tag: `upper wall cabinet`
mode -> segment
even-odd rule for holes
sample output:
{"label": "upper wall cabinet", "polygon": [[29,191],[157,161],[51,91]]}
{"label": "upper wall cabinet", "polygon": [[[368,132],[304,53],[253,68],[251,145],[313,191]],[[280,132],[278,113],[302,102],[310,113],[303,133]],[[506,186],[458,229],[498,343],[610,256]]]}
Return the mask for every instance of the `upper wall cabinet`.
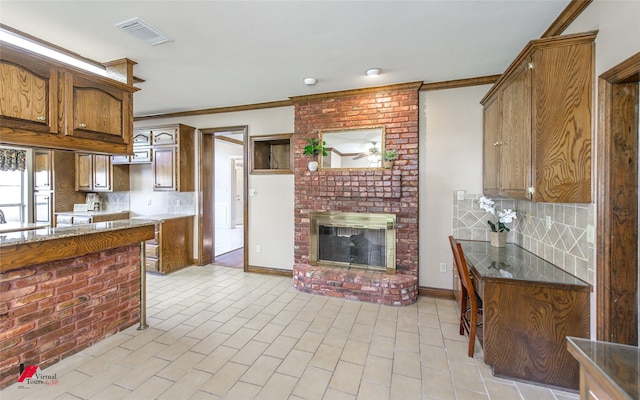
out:
{"label": "upper wall cabinet", "polygon": [[587,203],[591,201],[591,148],[594,68],[593,56],[595,32],[534,40],[527,45],[481,102],[484,107],[484,150],[483,185],[485,194],[542,202],[573,203]]}
{"label": "upper wall cabinet", "polygon": [[1,81],[0,92],[0,115],[3,126],[9,126],[21,129],[44,133],[58,133],[57,95],[58,73],[52,66],[35,63],[29,63],[23,56],[3,50],[0,60],[0,77]]}
{"label": "upper wall cabinet", "polygon": [[128,84],[89,73],[3,43],[3,49],[0,55],[0,143],[55,149],[87,151],[97,153],[131,154],[133,118],[132,95],[137,89]]}
{"label": "upper wall cabinet", "polygon": [[[134,135],[136,139],[136,152],[151,151],[149,159],[152,165],[153,191],[167,191],[190,192],[195,190],[195,128],[181,124],[142,128],[137,129]],[[129,163],[143,162],[138,160],[134,156]],[[151,143],[148,147],[141,144]],[[140,160],[145,157],[140,156]]]}

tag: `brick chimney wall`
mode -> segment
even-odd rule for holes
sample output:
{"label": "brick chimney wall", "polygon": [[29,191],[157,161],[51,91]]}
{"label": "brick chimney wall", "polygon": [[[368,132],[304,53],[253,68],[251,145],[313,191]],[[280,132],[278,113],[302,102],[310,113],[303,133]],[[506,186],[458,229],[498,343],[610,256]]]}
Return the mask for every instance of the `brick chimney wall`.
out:
{"label": "brick chimney wall", "polygon": [[[294,264],[307,264],[309,260],[309,211],[330,211],[384,213],[397,214],[397,239],[396,254],[397,272],[418,275],[418,100],[419,82],[371,89],[366,89],[313,96],[292,98],[295,108],[294,162],[295,188],[295,245]],[[302,154],[308,138],[318,138],[322,130],[344,129],[375,126],[385,126],[385,149],[397,149],[398,157],[392,169],[348,170],[320,170],[309,173],[307,165],[311,158]]]}

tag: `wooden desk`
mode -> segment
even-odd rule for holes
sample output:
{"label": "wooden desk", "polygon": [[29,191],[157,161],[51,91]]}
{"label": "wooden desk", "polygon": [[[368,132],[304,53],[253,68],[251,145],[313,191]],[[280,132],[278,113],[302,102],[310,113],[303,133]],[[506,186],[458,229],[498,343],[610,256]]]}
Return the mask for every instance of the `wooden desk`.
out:
{"label": "wooden desk", "polygon": [[462,247],[470,267],[470,271],[483,302],[483,347],[485,363],[491,366],[495,375],[537,382],[549,385],[575,389],[579,388],[579,365],[567,351],[566,336],[585,338],[590,337],[590,285],[550,263],[514,244],[509,244],[504,248],[491,247],[488,242],[460,241]]}

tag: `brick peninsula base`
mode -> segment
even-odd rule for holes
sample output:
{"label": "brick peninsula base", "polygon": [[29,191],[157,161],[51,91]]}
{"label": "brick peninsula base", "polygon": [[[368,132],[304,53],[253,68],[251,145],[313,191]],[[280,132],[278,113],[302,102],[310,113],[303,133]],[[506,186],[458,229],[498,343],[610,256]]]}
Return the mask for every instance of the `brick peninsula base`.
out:
{"label": "brick peninsula base", "polygon": [[304,264],[298,264],[293,266],[293,279],[294,287],[302,292],[374,303],[392,306],[406,306],[414,303],[418,298],[417,276],[406,274],[387,275],[383,273],[364,270],[350,269],[322,266],[312,266]]}
{"label": "brick peninsula base", "polygon": [[39,230],[3,234],[0,246],[0,389],[18,381],[21,364],[46,368],[67,357],[80,351],[117,332],[140,322],[143,310],[141,292],[143,281],[141,276],[143,248],[140,243],[154,237],[156,224],[152,221],[122,220],[62,228],[47,228]]}

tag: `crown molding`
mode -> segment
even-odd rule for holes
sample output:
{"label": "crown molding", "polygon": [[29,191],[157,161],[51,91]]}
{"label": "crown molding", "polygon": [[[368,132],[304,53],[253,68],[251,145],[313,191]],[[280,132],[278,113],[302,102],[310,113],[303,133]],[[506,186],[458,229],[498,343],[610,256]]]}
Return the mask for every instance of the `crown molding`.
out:
{"label": "crown molding", "polygon": [[329,92],[307,95],[290,97],[291,102],[295,104],[301,102],[319,100],[330,98],[337,98],[348,97],[370,93],[383,91],[400,90],[419,90],[423,84],[422,80],[418,82],[414,82],[399,84],[365,88],[341,91]]}
{"label": "crown molding", "polygon": [[502,75],[491,75],[479,77],[454,80],[436,82],[428,83],[424,83],[420,89],[420,91],[428,91],[450,89],[482,85],[490,84],[494,84]]}
{"label": "crown molding", "polygon": [[161,118],[181,117],[194,116],[213,114],[225,113],[272,108],[291,106],[292,104],[290,100],[279,100],[281,101],[276,101],[243,105],[230,106],[187,111],[169,113],[148,115],[144,116],[134,117],[134,121],[138,121]]}
{"label": "crown molding", "polygon": [[593,0],[572,0],[543,34],[540,38],[544,38],[554,36],[561,35],[568,26],[591,4]]}

